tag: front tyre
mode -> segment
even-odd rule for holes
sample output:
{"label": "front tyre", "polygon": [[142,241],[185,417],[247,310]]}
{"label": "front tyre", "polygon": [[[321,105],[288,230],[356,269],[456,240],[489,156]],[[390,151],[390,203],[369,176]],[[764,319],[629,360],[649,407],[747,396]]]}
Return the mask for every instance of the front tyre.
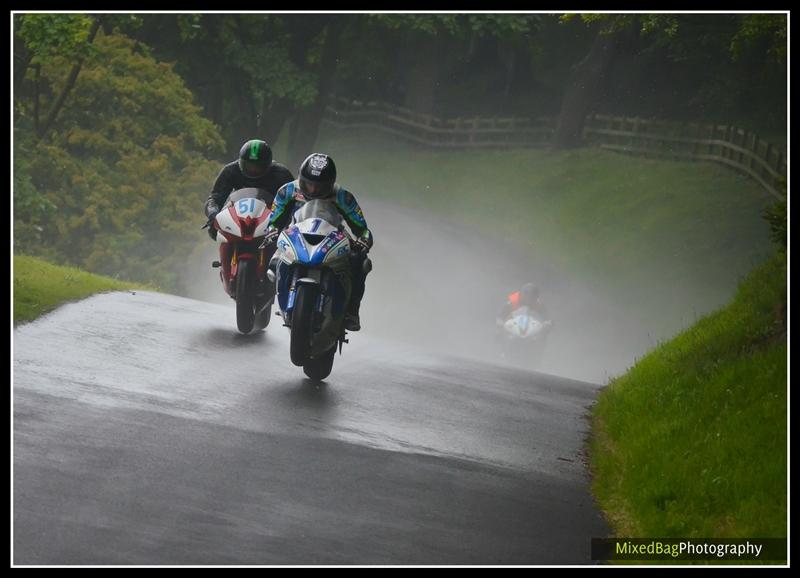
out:
{"label": "front tyre", "polygon": [[301,285],[297,287],[291,319],[290,350],[290,357],[293,364],[297,366],[304,366],[308,360],[313,332],[313,320],[314,306],[317,294],[317,287],[313,285]]}
{"label": "front tyre", "polygon": [[255,318],[255,262],[245,260],[238,263],[236,279],[236,290],[235,294],[236,306],[237,327],[240,332],[244,334],[250,333],[253,329]]}

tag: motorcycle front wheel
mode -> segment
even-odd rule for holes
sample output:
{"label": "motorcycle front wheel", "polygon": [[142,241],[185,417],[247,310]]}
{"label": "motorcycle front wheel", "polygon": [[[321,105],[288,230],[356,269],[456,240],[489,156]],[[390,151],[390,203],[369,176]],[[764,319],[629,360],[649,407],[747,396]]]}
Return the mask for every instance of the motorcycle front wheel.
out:
{"label": "motorcycle front wheel", "polygon": [[255,297],[254,293],[255,279],[255,262],[245,260],[238,263],[238,268],[236,278],[236,294],[235,292],[237,325],[238,330],[243,334],[247,334],[251,332],[253,328],[255,319]]}
{"label": "motorcycle front wheel", "polygon": [[290,356],[292,363],[297,366],[304,366],[308,359],[313,331],[313,320],[314,306],[317,294],[316,287],[312,285],[299,285],[296,290],[294,305],[291,317]]}

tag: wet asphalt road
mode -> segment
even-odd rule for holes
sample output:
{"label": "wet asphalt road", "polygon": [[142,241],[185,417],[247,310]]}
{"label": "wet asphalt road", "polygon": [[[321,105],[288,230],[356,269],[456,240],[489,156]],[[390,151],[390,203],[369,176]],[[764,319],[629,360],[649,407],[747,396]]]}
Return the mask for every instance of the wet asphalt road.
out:
{"label": "wet asphalt road", "polygon": [[275,316],[267,332],[245,337],[237,334],[233,307],[145,292],[104,294],[70,305],[14,331],[13,562],[22,564],[590,564],[590,538],[607,536],[607,529],[589,494],[583,446],[589,428],[585,417],[597,385],[426,353],[386,340],[355,333],[323,385],[312,384],[288,359],[288,334]]}

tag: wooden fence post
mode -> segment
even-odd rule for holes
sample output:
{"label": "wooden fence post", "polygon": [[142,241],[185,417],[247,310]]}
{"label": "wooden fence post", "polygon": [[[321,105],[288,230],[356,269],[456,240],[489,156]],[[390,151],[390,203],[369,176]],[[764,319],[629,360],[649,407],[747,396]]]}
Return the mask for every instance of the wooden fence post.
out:
{"label": "wooden fence post", "polygon": [[744,137],[743,130],[737,127],[735,134],[734,143],[737,147],[736,154],[736,158],[737,164],[742,165],[742,154],[739,149],[743,144],[743,143]]}
{"label": "wooden fence post", "polygon": [[508,143],[512,143],[516,144],[516,140],[514,138],[517,132],[516,127],[517,119],[516,117],[512,117],[507,134],[506,141]]}
{"label": "wooden fence post", "polygon": [[766,163],[768,166],[772,166],[770,161],[773,151],[773,146],[771,142],[768,142],[766,151],[765,155],[765,159]]}
{"label": "wooden fence post", "polygon": [[713,156],[713,143],[711,142],[715,136],[716,125],[709,125],[709,135],[706,137],[709,142],[707,144],[706,154],[709,156]]}
{"label": "wooden fence post", "polygon": [[[725,131],[725,136],[724,141],[728,144],[732,144],[733,134],[733,126],[726,126]],[[733,149],[726,146],[725,151],[724,158],[732,160],[733,156]]]}

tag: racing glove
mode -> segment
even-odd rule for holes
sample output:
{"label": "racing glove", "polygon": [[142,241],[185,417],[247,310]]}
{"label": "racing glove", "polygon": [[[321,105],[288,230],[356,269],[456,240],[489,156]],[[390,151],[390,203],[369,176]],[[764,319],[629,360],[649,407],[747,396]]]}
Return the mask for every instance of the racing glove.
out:
{"label": "racing glove", "polygon": [[264,240],[258,249],[263,249],[276,242],[277,239],[280,234],[280,230],[274,227],[270,227],[267,231]]}
{"label": "racing glove", "polygon": [[360,237],[355,240],[355,247],[356,251],[365,253],[369,251],[373,244],[373,238],[371,233],[369,230],[365,230]]}
{"label": "racing glove", "polygon": [[207,233],[212,240],[216,240],[216,236],[217,232],[214,226],[214,222],[215,218],[219,212],[219,209],[214,209],[208,212],[208,219],[206,223],[203,228],[207,229]]}

